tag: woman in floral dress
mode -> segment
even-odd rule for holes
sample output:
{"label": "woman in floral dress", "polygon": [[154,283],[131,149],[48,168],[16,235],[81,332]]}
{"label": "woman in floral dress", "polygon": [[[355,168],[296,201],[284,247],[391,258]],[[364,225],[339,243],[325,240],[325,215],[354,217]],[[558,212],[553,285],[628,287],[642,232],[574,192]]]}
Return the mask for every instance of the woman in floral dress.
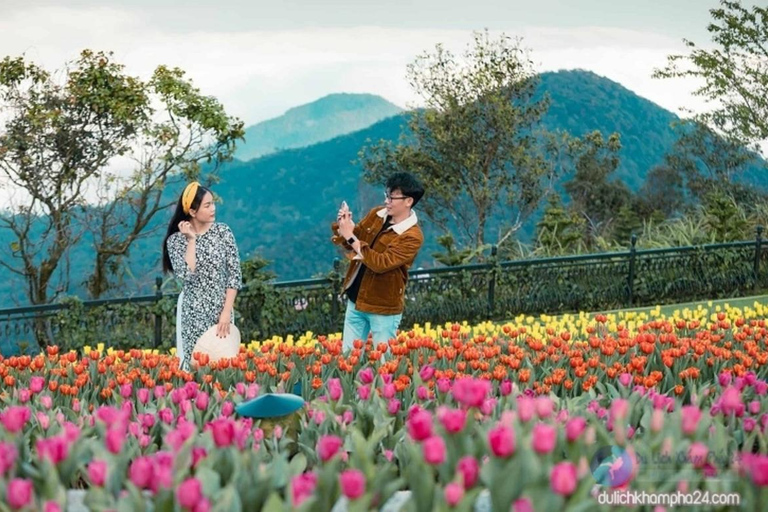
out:
{"label": "woman in floral dress", "polygon": [[179,299],[179,318],[181,322],[177,324],[177,331],[180,335],[181,347],[179,354],[182,369],[189,370],[192,351],[199,337],[212,326],[216,324],[218,337],[227,337],[233,322],[233,308],[236,295],[243,283],[238,250],[233,233],[226,224],[215,222],[215,208],[212,192],[194,181],[186,187],[178,202],[174,216],[170,222],[163,246],[163,270],[172,273],[183,282],[183,289]]}

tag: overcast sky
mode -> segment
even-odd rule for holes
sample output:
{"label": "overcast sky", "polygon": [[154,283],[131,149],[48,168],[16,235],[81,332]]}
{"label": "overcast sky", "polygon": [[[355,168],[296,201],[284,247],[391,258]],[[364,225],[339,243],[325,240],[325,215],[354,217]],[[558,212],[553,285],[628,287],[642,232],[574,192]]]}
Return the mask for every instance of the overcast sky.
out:
{"label": "overcast sky", "polygon": [[405,80],[406,65],[417,55],[440,43],[460,53],[470,39],[472,30],[488,29],[522,37],[540,71],[585,68],[612,79],[676,113],[681,106],[701,109],[701,102],[690,95],[694,83],[651,79],[653,68],[663,65],[668,54],[683,51],[683,37],[706,45],[710,8],[718,6],[718,0],[430,0],[420,1],[390,0],[296,0],[290,1],[110,0],[0,0],[0,56],[21,54],[49,68],[57,68],[86,48],[113,51],[117,60],[127,65],[129,72],[145,77],[160,63],[183,68],[204,92],[218,97],[231,112],[250,124],[278,115],[289,108],[335,92],[366,92],[378,94],[403,107],[418,104]]}

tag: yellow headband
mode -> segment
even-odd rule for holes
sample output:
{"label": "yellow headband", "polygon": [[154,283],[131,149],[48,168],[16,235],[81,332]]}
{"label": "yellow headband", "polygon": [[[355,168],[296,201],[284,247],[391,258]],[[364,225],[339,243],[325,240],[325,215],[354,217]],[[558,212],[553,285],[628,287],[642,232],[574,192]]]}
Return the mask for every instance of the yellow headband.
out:
{"label": "yellow headband", "polygon": [[190,210],[193,201],[196,195],[198,189],[200,185],[198,182],[193,182],[188,184],[184,191],[182,195],[182,205],[184,213],[188,214]]}

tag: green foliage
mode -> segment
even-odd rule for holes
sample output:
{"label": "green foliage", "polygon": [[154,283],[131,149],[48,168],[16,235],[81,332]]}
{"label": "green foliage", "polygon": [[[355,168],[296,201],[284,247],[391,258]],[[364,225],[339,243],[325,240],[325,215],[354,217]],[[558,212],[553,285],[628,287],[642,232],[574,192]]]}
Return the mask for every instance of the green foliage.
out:
{"label": "green foliage", "polygon": [[547,99],[535,100],[537,77],[525,50],[505,36],[492,41],[486,33],[475,33],[473,46],[468,49],[461,60],[439,44],[433,54],[425,53],[408,67],[408,79],[415,92],[424,98],[426,109],[414,111],[408,124],[409,134],[402,136],[399,146],[385,140],[372,147],[366,146],[360,153],[366,179],[372,183],[382,183],[390,173],[399,170],[413,172],[424,184],[427,192],[420,206],[434,223],[445,229],[450,224],[463,245],[476,248],[486,243],[488,226],[495,216],[511,220],[510,232],[519,228],[519,223],[529,217],[537,207],[552,173],[533,134],[548,106]]}
{"label": "green foliage", "polygon": [[446,234],[437,238],[438,244],[446,251],[433,253],[432,255],[437,261],[446,266],[455,266],[468,264],[478,257],[481,257],[483,252],[491,248],[490,243],[476,248],[468,247],[461,249],[457,249],[452,235]]}
{"label": "green foliage", "polygon": [[615,220],[615,214],[630,201],[631,192],[623,182],[610,179],[620,163],[618,153],[621,147],[619,135],[614,133],[606,140],[599,131],[586,134],[582,139],[574,138],[569,142],[568,153],[573,162],[575,172],[572,178],[563,185],[571,200],[571,208],[587,221],[585,243],[588,248],[592,247],[594,240],[610,232],[611,225]]}
{"label": "green foliage", "polygon": [[743,211],[738,206],[734,199],[726,194],[719,192],[713,191],[706,196],[703,206],[703,212],[707,227],[714,237],[717,242],[725,242],[743,239],[748,236],[748,223]]}
{"label": "green foliage", "polygon": [[[5,120],[0,136],[0,172],[5,180],[26,193],[16,194],[0,218],[12,238],[11,250],[2,265],[25,279],[27,299],[34,304],[44,304],[69,287],[69,268],[60,269],[61,262],[69,263],[71,249],[82,244],[91,244],[88,260],[94,262],[86,281],[91,296],[98,297],[109,290],[134,242],[152,233],[147,228],[154,216],[174,203],[162,194],[169,182],[199,178],[202,164],[207,164],[209,174],[214,173],[220,163],[231,158],[235,141],[242,137],[242,123],[228,115],[216,99],[202,95],[178,68],[158,67],[147,83],[128,75],[109,53],[84,50],[76,61],[67,65],[62,80],[22,58],[6,57],[0,64],[0,110]],[[126,174],[107,173],[107,166],[119,156],[136,163]],[[62,284],[51,293],[56,272],[62,275]],[[86,191],[96,196],[86,198]]]}
{"label": "green foliage", "polygon": [[575,253],[578,246],[584,235],[585,222],[580,216],[568,210],[563,206],[561,198],[558,194],[550,194],[543,216],[537,225],[536,247],[543,255],[550,256]]}
{"label": "green foliage", "polygon": [[768,71],[764,64],[768,39],[768,7],[756,5],[746,8],[740,1],[722,0],[720,7],[709,10],[713,19],[707,28],[712,41],[704,46],[685,40],[689,53],[685,55],[673,55],[669,57],[667,67],[654,73],[657,78],[694,78],[703,84],[693,93],[708,101],[714,108],[696,117],[703,123],[739,142],[756,144],[768,138],[768,97],[766,89],[768,82]]}

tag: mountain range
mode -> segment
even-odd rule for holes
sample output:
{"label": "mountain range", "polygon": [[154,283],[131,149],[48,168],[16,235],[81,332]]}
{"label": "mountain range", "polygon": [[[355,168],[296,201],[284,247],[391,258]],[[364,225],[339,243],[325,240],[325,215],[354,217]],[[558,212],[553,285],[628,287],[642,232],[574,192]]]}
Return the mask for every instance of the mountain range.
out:
{"label": "mountain range", "polygon": [[[237,239],[242,259],[258,254],[272,261],[271,269],[282,280],[308,278],[329,271],[338,252],[330,243],[329,224],[342,200],[346,200],[357,218],[382,201],[383,191],[364,183],[357,155],[363,146],[381,140],[398,140],[409,114],[381,97],[370,95],[335,94],[290,110],[283,116],[251,126],[246,131],[246,143],[237,151],[235,160],[224,165],[214,191],[223,199],[217,210],[217,219],[230,225]],[[673,146],[677,137],[672,125],[678,120],[677,116],[611,80],[587,71],[560,71],[541,74],[538,94],[548,93],[552,103],[543,120],[544,127],[567,131],[577,137],[598,129],[606,136],[614,132],[621,134],[621,164],[614,176],[635,191],[641,186],[649,170],[663,161],[665,155]],[[161,229],[133,247],[130,262],[131,277],[117,296],[150,292],[155,276],[159,275],[162,234],[170,216],[169,211],[166,216],[155,218],[153,225]],[[91,260],[87,246],[79,246],[71,258],[74,284],[82,282]],[[415,267],[436,266],[431,254],[436,247],[436,232],[424,218],[426,241]],[[15,277],[2,270],[0,274],[0,293],[17,293],[20,288]],[[8,243],[8,234],[0,232],[0,243]],[[169,189],[168,196],[175,196],[179,191]],[[529,224],[525,231],[530,233],[533,226]]]}

